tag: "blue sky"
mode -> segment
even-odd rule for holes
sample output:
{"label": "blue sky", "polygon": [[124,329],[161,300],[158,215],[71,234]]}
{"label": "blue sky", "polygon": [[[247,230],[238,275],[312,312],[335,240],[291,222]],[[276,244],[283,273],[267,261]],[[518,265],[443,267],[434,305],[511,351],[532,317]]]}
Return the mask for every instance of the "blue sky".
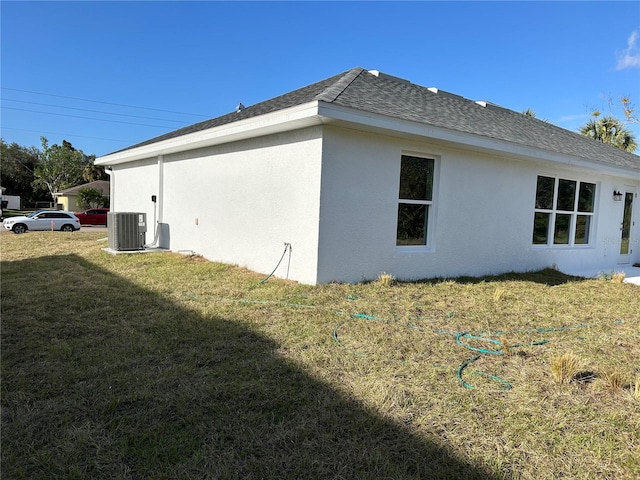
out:
{"label": "blue sky", "polygon": [[[622,117],[616,99],[627,94],[640,106],[640,2],[184,2],[0,2],[1,25],[1,137],[7,142],[39,146],[41,134],[54,144],[66,139],[88,154],[103,155],[178,128],[233,111],[239,102],[248,106],[358,66],[398,76],[427,87],[433,86],[475,100],[486,100],[517,111],[533,108],[538,117],[573,131],[588,120],[590,110],[609,111],[608,97],[614,98],[614,113]],[[640,127],[631,127],[640,139]]]}

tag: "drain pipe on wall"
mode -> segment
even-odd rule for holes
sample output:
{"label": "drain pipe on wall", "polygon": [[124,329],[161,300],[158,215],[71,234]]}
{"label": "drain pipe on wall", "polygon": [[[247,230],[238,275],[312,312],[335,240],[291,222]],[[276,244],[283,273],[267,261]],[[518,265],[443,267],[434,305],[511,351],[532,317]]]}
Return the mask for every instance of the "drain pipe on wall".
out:
{"label": "drain pipe on wall", "polygon": [[113,211],[114,202],[115,194],[114,196],[115,190],[115,176],[111,166],[107,166],[104,170],[107,175],[109,175],[110,179],[110,189],[109,196],[110,194],[109,203],[110,211]]}
{"label": "drain pipe on wall", "polygon": [[154,238],[152,243],[145,245],[145,247],[158,247],[158,243],[160,240],[163,206],[163,174],[164,166],[163,155],[158,155],[158,194],[150,196],[154,206]]}

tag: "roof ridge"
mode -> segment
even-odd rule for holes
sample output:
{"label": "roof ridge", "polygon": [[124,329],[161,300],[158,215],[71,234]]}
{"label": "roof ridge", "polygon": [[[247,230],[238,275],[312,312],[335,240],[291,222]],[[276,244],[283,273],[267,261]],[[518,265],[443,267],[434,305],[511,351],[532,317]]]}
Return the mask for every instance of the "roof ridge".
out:
{"label": "roof ridge", "polygon": [[315,98],[316,100],[323,101],[330,103],[336,100],[339,95],[364,71],[364,68],[359,67],[355,67],[344,73],[344,75],[331,85],[326,88],[319,94]]}

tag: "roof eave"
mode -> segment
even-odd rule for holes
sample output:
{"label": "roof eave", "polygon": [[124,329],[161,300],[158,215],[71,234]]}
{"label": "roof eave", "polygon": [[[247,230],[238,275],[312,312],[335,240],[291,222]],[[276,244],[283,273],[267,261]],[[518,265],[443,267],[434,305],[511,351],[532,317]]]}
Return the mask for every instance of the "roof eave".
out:
{"label": "roof eave", "polygon": [[507,158],[548,162],[561,165],[584,168],[614,175],[640,177],[640,170],[610,165],[587,158],[564,154],[537,147],[524,145],[471,133],[463,132],[413,121],[315,100],[307,103],[200,131],[150,144],[132,148],[97,158],[95,164],[109,166],[206,147],[328,123],[347,126],[351,128],[393,136],[407,137],[433,143],[487,153]]}
{"label": "roof eave", "polygon": [[424,123],[401,119],[333,104],[320,103],[318,114],[324,118],[326,123],[339,124],[366,131],[396,136],[407,137],[447,146],[453,146],[467,150],[479,151],[490,154],[513,159],[541,161],[599,171],[607,174],[628,176],[640,178],[640,169],[627,168],[608,164],[587,158],[555,152],[543,148],[519,144],[499,139],[429,125]]}
{"label": "roof eave", "polygon": [[110,166],[145,159],[153,158],[179,152],[213,146],[306,127],[322,123],[322,119],[318,115],[318,102],[314,101],[274,112],[238,121],[154,143],[117,152],[96,158],[95,165]]}

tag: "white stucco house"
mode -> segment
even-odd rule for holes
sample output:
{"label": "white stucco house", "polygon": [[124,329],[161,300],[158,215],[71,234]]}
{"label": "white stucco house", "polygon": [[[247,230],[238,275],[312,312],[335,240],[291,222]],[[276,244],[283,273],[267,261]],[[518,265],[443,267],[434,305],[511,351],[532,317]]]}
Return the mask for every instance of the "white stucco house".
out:
{"label": "white stucco house", "polygon": [[375,278],[383,271],[402,279],[471,276],[556,267],[562,271],[597,268],[606,271],[640,262],[640,157],[514,111],[419,85],[375,71],[356,68],[275,98],[164,135],[96,159],[96,164],[108,167],[111,178],[111,210],[117,212],[146,212],[149,224],[159,226],[158,246],[175,251],[192,251],[211,260],[240,265],[261,273],[270,273],[287,243],[292,248],[275,274],[305,283],[354,282]]}

